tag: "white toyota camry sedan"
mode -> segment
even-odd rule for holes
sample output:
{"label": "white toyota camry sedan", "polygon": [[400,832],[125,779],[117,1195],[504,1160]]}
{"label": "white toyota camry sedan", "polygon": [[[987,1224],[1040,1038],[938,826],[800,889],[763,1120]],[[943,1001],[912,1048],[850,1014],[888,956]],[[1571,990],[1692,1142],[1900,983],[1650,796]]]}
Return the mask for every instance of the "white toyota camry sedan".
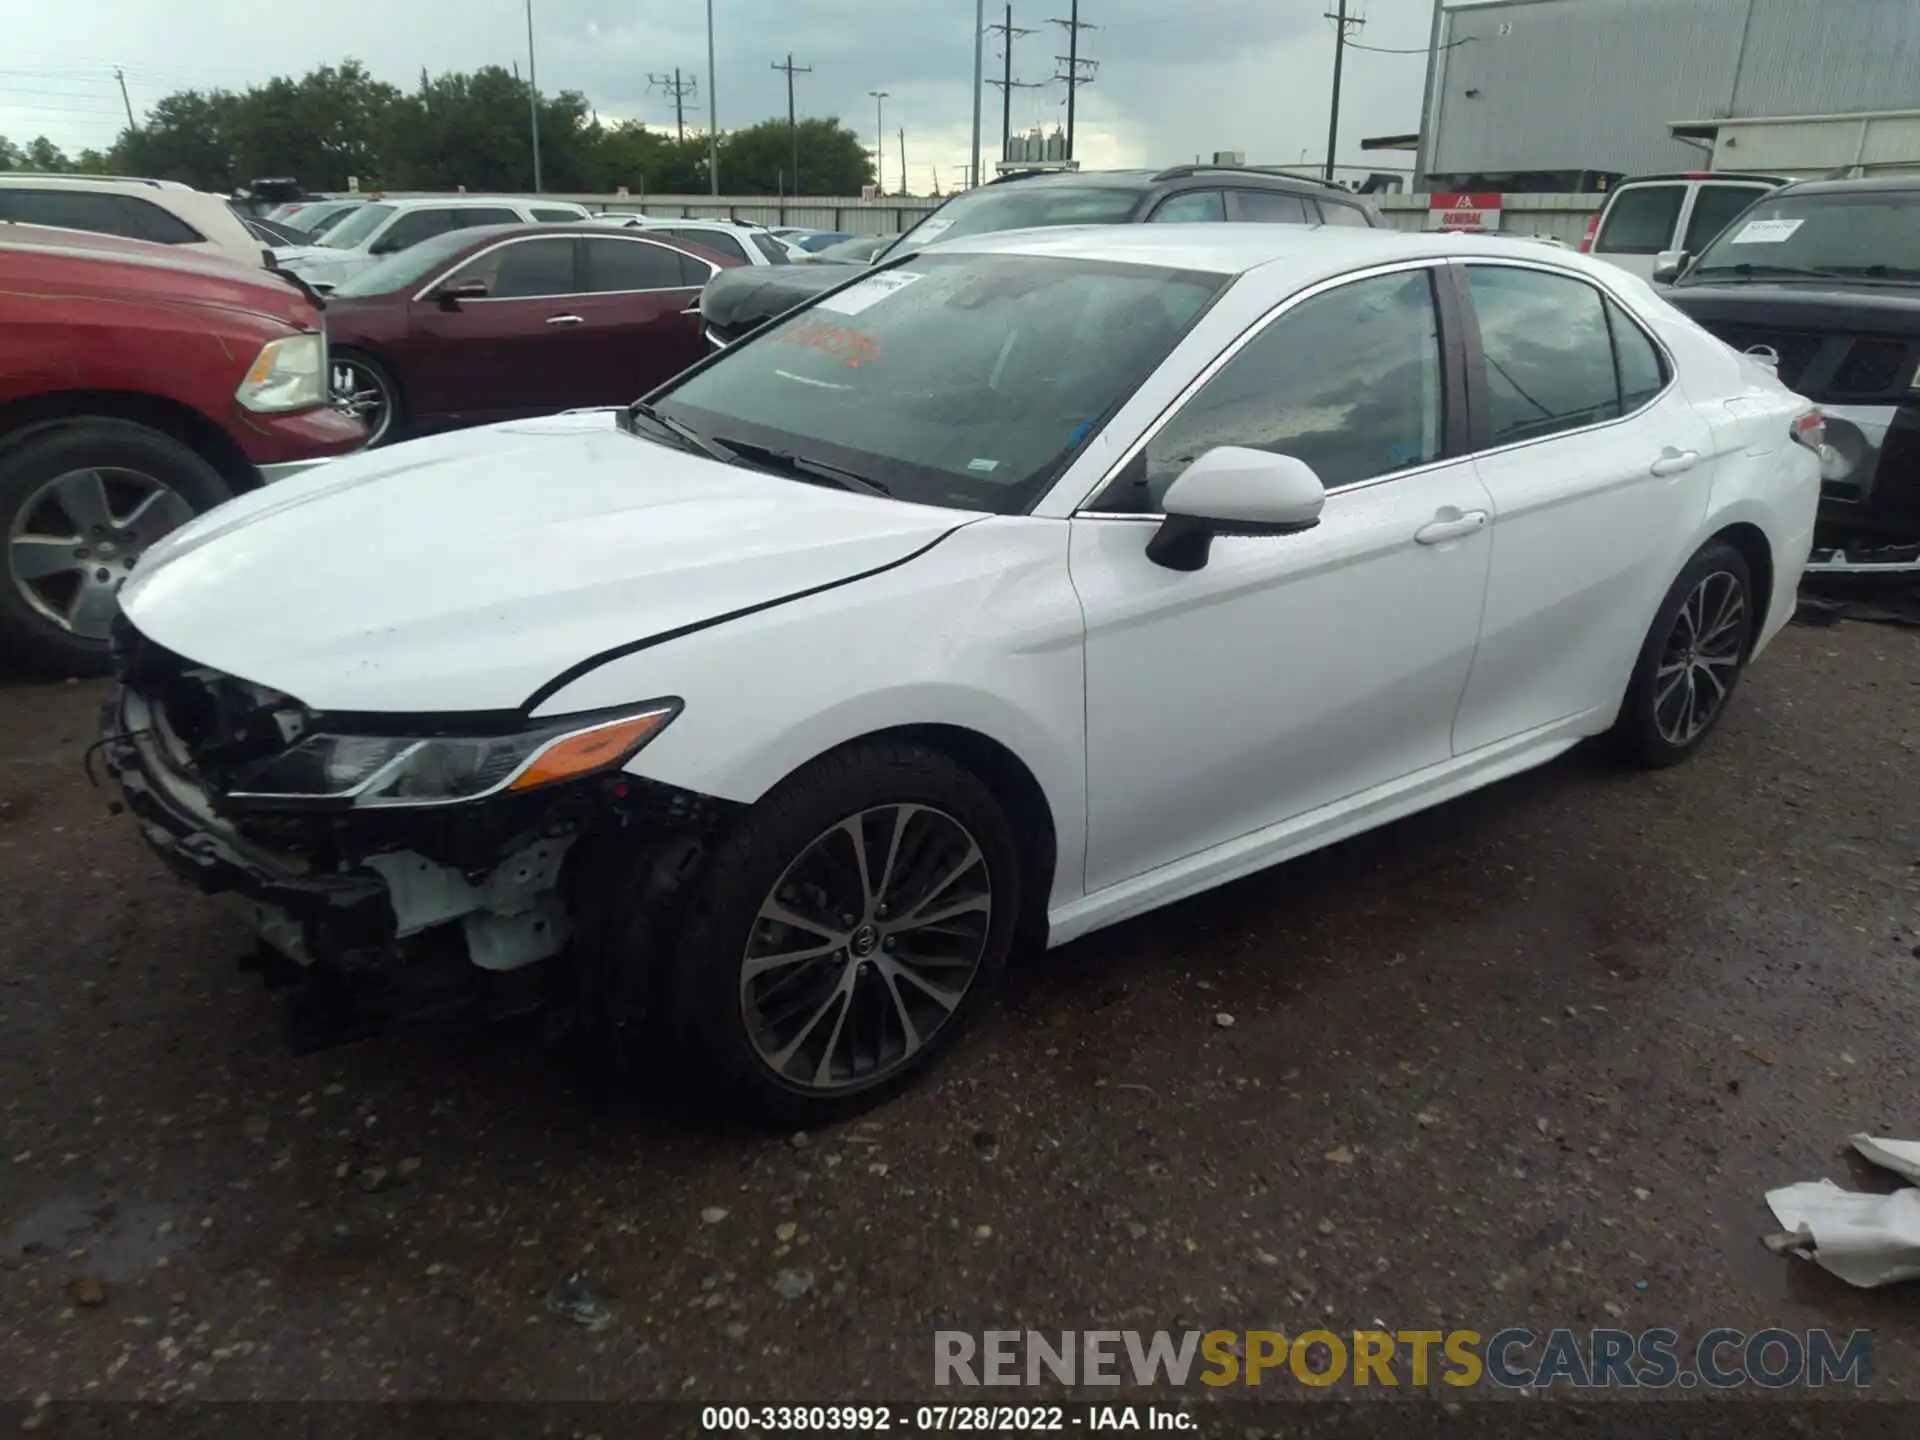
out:
{"label": "white toyota camry sedan", "polygon": [[848,282],[630,407],[468,431],[345,460],[226,504],[157,545],[125,591],[106,753],[144,835],[177,872],[241,905],[302,1000],[301,1044],[318,1045],[462,990],[498,1009],[543,1006],[603,1066],[671,1052],[742,1108],[796,1124],[867,1106],[928,1066],[984,1004],[1014,947],[1057,944],[1536,766],[1594,735],[1655,766],[1698,748],[1792,608],[1818,501],[1820,416],[1618,268],[1484,239],[1240,224],[1054,229],[960,240]]}

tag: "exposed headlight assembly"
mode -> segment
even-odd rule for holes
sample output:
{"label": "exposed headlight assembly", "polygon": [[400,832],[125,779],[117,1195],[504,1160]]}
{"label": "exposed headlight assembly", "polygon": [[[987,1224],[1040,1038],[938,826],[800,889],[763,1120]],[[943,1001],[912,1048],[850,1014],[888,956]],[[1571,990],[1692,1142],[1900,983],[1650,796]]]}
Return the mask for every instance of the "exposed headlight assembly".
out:
{"label": "exposed headlight assembly", "polygon": [[362,808],[445,806],[501,793],[527,791],[619,767],[661,731],[681,709],[679,701],[651,702],[643,709],[585,722],[579,715],[499,736],[381,736],[316,733],[241,775],[228,793],[231,799],[246,801],[322,801]]}

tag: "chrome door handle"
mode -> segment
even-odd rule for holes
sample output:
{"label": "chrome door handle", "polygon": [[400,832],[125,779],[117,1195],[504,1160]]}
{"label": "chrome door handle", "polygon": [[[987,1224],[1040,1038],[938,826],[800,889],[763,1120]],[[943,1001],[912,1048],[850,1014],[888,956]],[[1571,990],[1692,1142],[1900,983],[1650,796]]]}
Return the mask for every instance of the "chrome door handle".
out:
{"label": "chrome door handle", "polygon": [[551,325],[573,326],[585,323],[583,317],[570,314],[563,314],[548,318],[545,323]]}
{"label": "chrome door handle", "polygon": [[1669,477],[1683,473],[1693,468],[1700,458],[1698,450],[1679,451],[1673,447],[1666,447],[1661,454],[1649,467],[1649,473],[1657,477]]}
{"label": "chrome door handle", "polygon": [[1424,526],[1415,533],[1415,542],[1425,545],[1435,545],[1476,533],[1487,525],[1490,516],[1483,509],[1458,514],[1456,518],[1438,519]]}

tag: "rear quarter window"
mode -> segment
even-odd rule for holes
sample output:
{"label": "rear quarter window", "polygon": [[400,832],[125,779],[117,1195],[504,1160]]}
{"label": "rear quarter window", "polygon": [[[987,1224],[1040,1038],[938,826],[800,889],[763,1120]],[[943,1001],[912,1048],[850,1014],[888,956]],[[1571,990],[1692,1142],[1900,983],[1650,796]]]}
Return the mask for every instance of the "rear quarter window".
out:
{"label": "rear quarter window", "polygon": [[1607,208],[1593,248],[1595,253],[1636,254],[1656,254],[1673,246],[1674,232],[1686,192],[1683,184],[1637,185],[1617,191]]}
{"label": "rear quarter window", "polygon": [[1372,222],[1366,212],[1358,207],[1339,202],[1320,200],[1318,204],[1324,223],[1329,225],[1368,228],[1372,228]]}

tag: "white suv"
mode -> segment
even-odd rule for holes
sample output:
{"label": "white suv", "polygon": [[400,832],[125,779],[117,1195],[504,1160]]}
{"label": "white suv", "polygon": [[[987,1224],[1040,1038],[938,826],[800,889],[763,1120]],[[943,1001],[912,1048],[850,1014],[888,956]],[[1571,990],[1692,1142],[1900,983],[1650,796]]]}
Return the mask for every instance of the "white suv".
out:
{"label": "white suv", "polygon": [[93,232],[183,247],[261,266],[268,253],[246,228],[224,197],[174,182],[150,179],[86,175],[59,175],[37,172],[0,172],[0,220]]}
{"label": "white suv", "polygon": [[1778,176],[1693,172],[1639,177],[1623,182],[1610,193],[1601,211],[1591,219],[1580,249],[1650,281],[1655,279],[1656,260],[1662,253],[1682,251],[1698,255],[1739,212],[1788,180]]}
{"label": "white suv", "polygon": [[397,253],[433,236],[464,228],[531,223],[577,223],[592,217],[583,206],[569,202],[499,196],[442,196],[374,201],[359,208],[309,246],[279,247],[273,252],[279,263],[318,289],[328,290],[388,255]]}

